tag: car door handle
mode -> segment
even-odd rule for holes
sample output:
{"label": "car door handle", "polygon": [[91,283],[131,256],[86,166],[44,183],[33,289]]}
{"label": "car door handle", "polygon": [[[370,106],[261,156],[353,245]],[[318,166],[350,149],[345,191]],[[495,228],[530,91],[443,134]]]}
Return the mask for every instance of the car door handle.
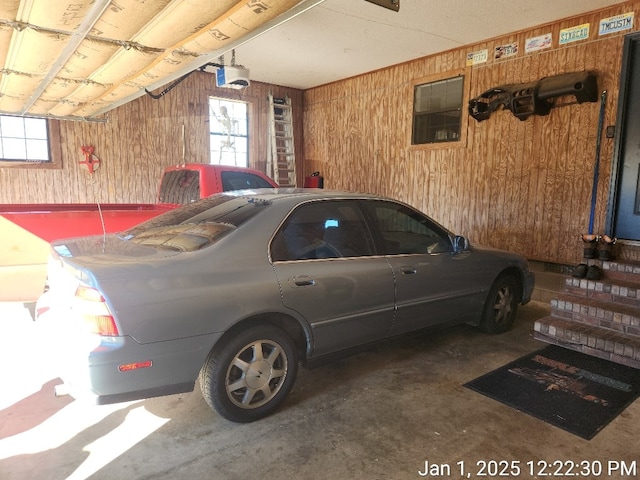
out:
{"label": "car door handle", "polygon": [[315,285],[315,281],[312,277],[304,275],[300,276],[297,276],[292,279],[294,285],[297,286],[311,286]]}
{"label": "car door handle", "polygon": [[400,269],[402,273],[403,274],[408,275],[417,274],[417,270],[416,267],[410,266],[401,266]]}

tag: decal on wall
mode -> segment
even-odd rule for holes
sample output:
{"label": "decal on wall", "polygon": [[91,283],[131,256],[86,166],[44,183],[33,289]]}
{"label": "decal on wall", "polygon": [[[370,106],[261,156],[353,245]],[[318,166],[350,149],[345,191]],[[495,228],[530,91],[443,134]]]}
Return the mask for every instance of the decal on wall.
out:
{"label": "decal on wall", "polygon": [[470,66],[487,62],[488,58],[488,50],[484,49],[479,51],[473,52],[467,54],[466,65]]}
{"label": "decal on wall", "polygon": [[552,34],[550,33],[526,39],[525,44],[525,53],[529,53],[539,51],[548,48],[552,47]]}
{"label": "decal on wall", "polygon": [[590,23],[580,25],[560,30],[559,40],[559,44],[562,45],[578,41],[585,40],[589,38],[590,28]]}
{"label": "decal on wall", "polygon": [[517,41],[512,43],[506,44],[495,47],[494,55],[494,59],[499,60],[497,59],[502,59],[517,56],[518,52],[519,44]]}
{"label": "decal on wall", "polygon": [[599,29],[599,35],[601,36],[609,34],[632,29],[634,22],[634,12],[630,12],[619,15],[606,18],[600,20]]}
{"label": "decal on wall", "polygon": [[100,160],[94,153],[95,150],[93,146],[82,146],[81,149],[82,153],[86,158],[78,163],[87,167],[90,174],[94,174],[98,168],[100,164]]}

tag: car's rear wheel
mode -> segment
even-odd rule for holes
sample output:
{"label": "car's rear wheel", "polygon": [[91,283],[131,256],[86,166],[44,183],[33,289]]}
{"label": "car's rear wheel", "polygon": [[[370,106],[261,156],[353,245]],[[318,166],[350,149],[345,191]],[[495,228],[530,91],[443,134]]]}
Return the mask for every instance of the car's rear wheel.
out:
{"label": "car's rear wheel", "polygon": [[278,328],[264,325],[250,328],[227,340],[223,339],[221,346],[214,349],[202,369],[200,376],[200,384],[203,396],[209,406],[225,418],[232,421],[244,423],[254,421],[269,415],[282,403],[294,384],[298,365],[297,351],[294,343],[286,333]]}
{"label": "car's rear wheel", "polygon": [[502,333],[508,331],[513,324],[517,313],[518,303],[518,285],[516,279],[511,275],[501,275],[494,283],[488,296],[486,301],[480,326],[483,330],[489,333]]}

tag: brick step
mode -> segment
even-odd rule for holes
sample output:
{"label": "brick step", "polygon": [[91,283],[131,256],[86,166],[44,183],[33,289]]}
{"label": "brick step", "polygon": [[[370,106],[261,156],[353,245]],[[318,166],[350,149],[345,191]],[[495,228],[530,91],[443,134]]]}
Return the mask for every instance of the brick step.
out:
{"label": "brick step", "polygon": [[626,261],[604,261],[599,263],[604,272],[606,278],[622,280],[636,283],[640,285],[640,262],[634,261]]}
{"label": "brick step", "polygon": [[564,292],[575,296],[636,307],[640,307],[640,282],[629,280],[606,277],[598,281],[570,277],[566,278]]}
{"label": "brick step", "polygon": [[549,316],[536,321],[534,325],[534,338],[566,348],[635,368],[640,368],[640,336],[632,335],[597,326],[555,317]]}
{"label": "brick step", "polygon": [[562,319],[600,327],[640,337],[640,307],[630,306],[606,301],[566,294],[562,294],[551,300],[551,316]]}

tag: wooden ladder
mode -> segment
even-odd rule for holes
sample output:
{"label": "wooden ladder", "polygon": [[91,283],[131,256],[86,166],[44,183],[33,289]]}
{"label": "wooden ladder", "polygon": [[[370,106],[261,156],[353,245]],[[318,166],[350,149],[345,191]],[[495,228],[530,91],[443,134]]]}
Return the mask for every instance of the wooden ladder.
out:
{"label": "wooden ladder", "polygon": [[291,99],[287,96],[284,98],[274,98],[271,92],[269,92],[269,138],[267,166],[267,171],[280,186],[285,188],[290,187],[296,187],[297,183],[295,160],[295,153],[293,131],[293,119],[291,103]]}

